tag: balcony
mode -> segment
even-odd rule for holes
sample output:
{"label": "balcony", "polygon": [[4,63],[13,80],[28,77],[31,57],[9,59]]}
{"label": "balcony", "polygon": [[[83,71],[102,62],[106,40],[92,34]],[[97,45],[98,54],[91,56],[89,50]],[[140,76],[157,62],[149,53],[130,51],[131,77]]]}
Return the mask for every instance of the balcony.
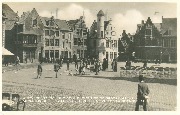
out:
{"label": "balcony", "polygon": [[24,47],[37,47],[37,43],[30,43],[32,44],[28,43],[30,44],[24,43],[21,45]]}

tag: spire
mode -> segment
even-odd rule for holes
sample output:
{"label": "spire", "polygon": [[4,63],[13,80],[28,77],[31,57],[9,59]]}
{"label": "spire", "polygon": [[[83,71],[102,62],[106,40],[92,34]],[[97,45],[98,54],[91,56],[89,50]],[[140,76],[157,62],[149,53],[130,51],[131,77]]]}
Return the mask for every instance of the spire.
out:
{"label": "spire", "polygon": [[98,16],[104,16],[105,15],[103,11],[101,10],[100,10],[97,15]]}

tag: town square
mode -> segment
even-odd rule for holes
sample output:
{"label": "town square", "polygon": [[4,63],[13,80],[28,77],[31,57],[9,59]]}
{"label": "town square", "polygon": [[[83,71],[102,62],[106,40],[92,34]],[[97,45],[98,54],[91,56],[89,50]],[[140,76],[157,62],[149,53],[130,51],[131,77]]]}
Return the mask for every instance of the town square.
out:
{"label": "town square", "polygon": [[[115,3],[88,3],[84,2],[74,3],[67,3],[63,2],[53,3],[24,3],[8,2],[2,4],[2,111],[177,111],[177,26],[176,3],[144,3],[132,3],[121,2]],[[139,7],[145,9],[142,12]],[[43,5],[48,7],[38,7]],[[22,8],[18,8],[21,4]]]}

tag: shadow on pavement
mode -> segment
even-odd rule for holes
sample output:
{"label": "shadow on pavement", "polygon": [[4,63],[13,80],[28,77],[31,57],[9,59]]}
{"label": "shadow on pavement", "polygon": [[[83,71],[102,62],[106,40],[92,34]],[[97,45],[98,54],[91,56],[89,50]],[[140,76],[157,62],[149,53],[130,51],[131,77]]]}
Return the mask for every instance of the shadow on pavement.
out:
{"label": "shadow on pavement", "polygon": [[[148,83],[158,83],[162,84],[173,85],[177,86],[177,79],[168,79],[162,78],[164,79],[154,78],[145,78],[145,82]],[[80,77],[84,77],[99,78],[105,79],[116,80],[124,80],[134,82],[139,82],[138,79],[138,77],[111,77],[97,76],[77,76]]]}

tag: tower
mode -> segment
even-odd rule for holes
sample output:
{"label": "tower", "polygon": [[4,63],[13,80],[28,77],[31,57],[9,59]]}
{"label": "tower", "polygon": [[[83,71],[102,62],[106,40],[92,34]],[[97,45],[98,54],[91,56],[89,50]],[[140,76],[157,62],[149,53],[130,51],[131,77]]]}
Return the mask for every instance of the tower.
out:
{"label": "tower", "polygon": [[101,10],[100,10],[97,15],[97,37],[100,38],[104,38],[104,27],[105,15],[103,11]]}

